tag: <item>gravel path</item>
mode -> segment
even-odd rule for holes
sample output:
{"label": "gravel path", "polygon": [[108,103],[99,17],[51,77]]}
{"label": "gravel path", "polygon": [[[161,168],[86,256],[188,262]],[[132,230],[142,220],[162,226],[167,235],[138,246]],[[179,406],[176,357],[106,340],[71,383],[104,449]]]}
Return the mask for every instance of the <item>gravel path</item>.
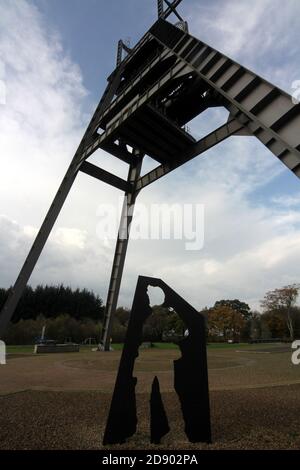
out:
{"label": "gravel path", "polygon": [[[107,354],[83,351],[75,354],[60,354],[39,356],[14,354],[8,358],[7,365],[0,368],[0,449],[100,449],[103,432],[120,357],[120,350]],[[231,350],[208,350],[208,356],[213,436],[214,443],[208,448],[219,449],[300,449],[300,367],[293,366],[289,349],[282,351],[282,345],[264,348],[260,345],[241,350],[237,347]],[[148,423],[149,405],[149,394],[154,374],[158,375],[171,430],[162,443],[165,449],[202,448],[188,443],[184,433],[179,404],[173,389],[173,360],[181,356],[178,350],[144,350],[136,361],[135,374],[138,378],[137,395],[139,422],[138,432],[123,448],[145,449],[150,448]]]}
{"label": "gravel path", "polygon": [[[111,396],[106,393],[85,391],[75,392],[27,391],[0,397],[0,414],[1,418],[0,439],[0,449],[100,449],[102,436]],[[214,443],[208,448],[217,449],[300,449],[300,385],[285,386],[243,390],[213,391],[211,395],[212,422]],[[162,448],[169,449],[207,448],[207,446],[192,445],[188,443],[183,431],[179,406],[175,393],[165,392],[163,398],[170,422],[171,432],[165,437]],[[123,448],[135,449],[156,448],[149,444],[148,414],[149,410],[149,394],[139,393],[137,397],[139,420],[138,432]]]}

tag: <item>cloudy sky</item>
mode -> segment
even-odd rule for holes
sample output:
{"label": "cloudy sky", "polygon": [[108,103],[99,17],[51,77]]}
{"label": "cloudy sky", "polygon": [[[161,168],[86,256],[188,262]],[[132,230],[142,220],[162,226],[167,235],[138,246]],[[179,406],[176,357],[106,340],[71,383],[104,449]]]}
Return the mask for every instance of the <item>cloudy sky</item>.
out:
{"label": "cloudy sky", "polygon": [[[32,0],[0,0],[0,153],[1,163],[0,186],[0,286],[7,287],[13,283],[80,139],[105,86],[105,80],[114,67],[117,39],[130,39],[133,46],[156,18],[156,0],[150,0]],[[138,274],[160,277],[198,308],[211,305],[220,298],[240,298],[255,308],[267,290],[300,280],[300,181],[254,138],[234,137],[144,190],[139,197],[139,202],[146,205],[163,202],[171,205],[181,203],[203,204],[205,211],[205,234],[203,250],[186,252],[184,240],[131,240],[129,247],[119,304],[130,306]],[[291,93],[292,82],[300,79],[299,0],[274,0],[185,0],[180,10],[189,23],[191,33]],[[99,239],[96,232],[99,221],[99,206],[105,203],[118,207],[121,192],[83,175],[79,175],[30,281],[33,286],[39,283],[63,283],[92,289],[105,299],[114,248],[114,241]],[[222,123],[228,118],[224,111],[215,109],[207,112],[190,125],[193,132],[198,138]],[[122,177],[126,176],[127,166],[100,151],[93,158],[94,162]],[[144,170],[151,166],[147,161]]]}

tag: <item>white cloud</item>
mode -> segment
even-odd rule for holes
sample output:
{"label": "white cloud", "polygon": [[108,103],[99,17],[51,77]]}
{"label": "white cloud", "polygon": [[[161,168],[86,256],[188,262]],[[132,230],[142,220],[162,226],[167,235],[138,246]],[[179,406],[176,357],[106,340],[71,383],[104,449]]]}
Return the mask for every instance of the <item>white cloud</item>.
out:
{"label": "white cloud", "polygon": [[255,67],[255,71],[277,85],[290,92],[293,80],[299,79],[299,30],[298,25],[300,14],[300,2],[296,0],[286,0],[283,5],[282,0],[230,0],[214,0],[210,2],[199,2],[194,0],[185,3],[186,15],[192,33],[210,45],[220,50],[249,68]]}
{"label": "white cloud", "polygon": [[[97,245],[94,240],[89,238],[87,232],[76,228],[62,227],[57,227],[51,234],[43,254],[33,273],[31,281],[34,285],[41,283],[57,283],[64,282],[75,287],[81,286],[82,287],[87,286],[97,291],[99,290],[98,280],[100,272],[101,283],[107,281],[108,268],[110,267],[110,261],[107,257],[104,247],[100,243]],[[15,276],[23,261],[24,255],[28,252],[36,234],[36,228],[28,226],[24,227],[4,216],[0,216],[0,249],[1,271],[1,285],[8,285]]]}
{"label": "white cloud", "polygon": [[[188,252],[184,250],[184,243],[156,242],[131,242],[127,267],[127,273],[154,275],[163,279],[180,292],[197,307],[210,305],[220,298],[241,298],[250,302],[252,306],[257,307],[266,290],[282,285],[294,282],[299,279],[300,243],[299,212],[292,217],[283,213],[281,208],[253,204],[248,198],[250,183],[260,173],[254,171],[248,181],[239,186],[236,177],[237,186],[230,187],[231,176],[230,172],[214,175],[213,164],[216,169],[220,167],[219,158],[226,160],[229,149],[236,149],[231,141],[222,146],[223,154],[221,158],[217,151],[201,163],[194,175],[193,184],[187,184],[188,179],[183,177],[179,184],[174,175],[168,182],[168,187],[174,192],[170,195],[161,187],[155,192],[154,187],[140,197],[143,201],[160,198],[176,204],[181,199],[205,204],[205,242],[203,250],[196,252]],[[208,168],[212,169],[213,178],[207,178]]]}
{"label": "white cloud", "polygon": [[277,205],[282,207],[286,209],[287,208],[296,207],[294,206],[299,206],[300,202],[300,194],[296,194],[298,195],[282,196],[276,196],[272,198],[272,202]]}

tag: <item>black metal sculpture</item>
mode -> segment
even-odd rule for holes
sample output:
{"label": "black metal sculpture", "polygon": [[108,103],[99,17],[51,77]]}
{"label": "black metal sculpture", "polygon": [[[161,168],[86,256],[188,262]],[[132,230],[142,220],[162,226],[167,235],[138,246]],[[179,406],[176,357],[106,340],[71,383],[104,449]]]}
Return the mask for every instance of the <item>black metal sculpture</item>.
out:
{"label": "black metal sculpture", "polygon": [[[137,420],[135,388],[137,381],[133,374],[135,360],[138,356],[138,350],[142,340],[143,325],[152,312],[147,291],[149,285],[161,288],[165,295],[164,307],[173,308],[185,324],[188,334],[179,343],[182,357],[174,362],[174,386],[180,400],[185,426],[185,432],[190,442],[211,442],[210,414],[207,363],[205,325],[204,317],[160,279],[139,276],[136,289],[124,346],[103,441],[103,445],[112,444],[122,444],[136,432]],[[151,442],[159,443],[161,438],[168,432],[169,428],[160,393],[158,381],[155,377],[152,387],[151,400]]]}

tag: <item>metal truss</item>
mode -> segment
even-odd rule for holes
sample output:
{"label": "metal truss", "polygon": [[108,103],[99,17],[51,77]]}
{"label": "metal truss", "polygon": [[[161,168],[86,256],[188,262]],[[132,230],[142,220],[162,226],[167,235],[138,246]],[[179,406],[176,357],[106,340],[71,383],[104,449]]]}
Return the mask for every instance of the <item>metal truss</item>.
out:
{"label": "metal truss", "polygon": [[[213,48],[192,36],[181,25],[177,26],[165,20],[173,12],[183,22],[176,9],[181,1],[165,1],[158,1],[159,19],[131,50],[121,40],[118,46],[117,67],[108,78],[108,85],[94,114],[36,238],[9,297],[0,315],[0,338],[2,337],[55,222],[79,171],[83,172],[124,192],[124,203],[106,306],[102,339],[102,348],[108,351],[113,317],[117,304],[128,241],[129,230],[134,204],[138,193],[145,187],[228,138],[237,135],[252,135],[260,141],[296,175],[300,178],[300,105],[293,103],[291,96]],[[209,108],[218,106],[228,109],[228,122],[197,142],[187,130],[186,124]],[[86,161],[99,148],[128,164],[129,168],[127,181],[118,177]],[[159,163],[157,168],[140,177],[143,155],[147,155]],[[164,11],[163,2],[168,6]],[[128,54],[123,58],[123,50]],[[128,219],[128,206],[131,214]]]}
{"label": "metal truss", "polygon": [[[180,21],[184,21],[177,11],[176,9],[182,1],[183,0],[173,0],[172,2],[168,0],[157,0],[158,10],[158,17],[163,19],[167,19],[172,13],[174,13]],[[168,9],[164,10],[164,3],[166,3]]]}

